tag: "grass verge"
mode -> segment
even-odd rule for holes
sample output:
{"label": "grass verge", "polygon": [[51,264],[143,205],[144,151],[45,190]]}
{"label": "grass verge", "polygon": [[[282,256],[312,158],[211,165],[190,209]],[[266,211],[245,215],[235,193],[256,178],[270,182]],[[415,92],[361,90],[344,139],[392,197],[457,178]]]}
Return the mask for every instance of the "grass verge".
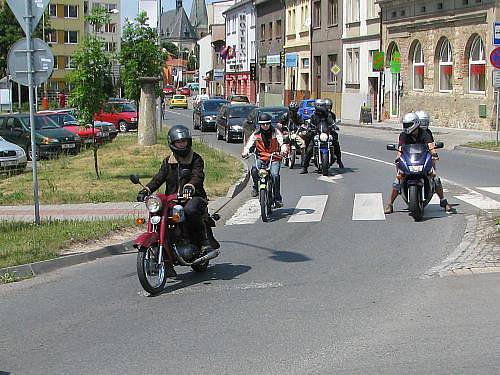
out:
{"label": "grass verge", "polygon": [[[120,135],[111,143],[99,149],[99,161],[101,177],[97,179],[94,170],[93,154],[91,150],[86,150],[76,156],[63,156],[59,159],[40,161],[38,170],[40,203],[45,204],[119,202],[135,200],[138,188],[129,181],[129,174],[138,174],[145,184],[159,169],[162,161],[170,152],[166,145],[166,135],[160,136],[156,145],[148,147],[142,147],[137,144],[137,135],[133,133]],[[205,159],[205,186],[209,197],[215,197],[225,195],[230,186],[238,180],[242,172],[241,164],[237,159],[198,141],[194,141],[192,148]],[[0,205],[9,205],[32,204],[32,176],[31,171],[27,171],[22,174],[9,177],[0,177]]]}
{"label": "grass verge", "polygon": [[[73,244],[95,239],[134,225],[133,219],[123,219],[103,220],[91,221],[87,222],[81,221],[43,221],[40,226],[19,222],[0,222],[0,268],[35,262],[54,258],[58,256],[61,250]],[[2,283],[11,282],[14,276],[10,274],[5,274],[0,279]]]}
{"label": "grass verge", "polygon": [[465,144],[464,146],[468,147],[481,149],[500,152],[500,143],[498,147],[496,144],[496,141],[488,141],[486,142],[470,142]]}

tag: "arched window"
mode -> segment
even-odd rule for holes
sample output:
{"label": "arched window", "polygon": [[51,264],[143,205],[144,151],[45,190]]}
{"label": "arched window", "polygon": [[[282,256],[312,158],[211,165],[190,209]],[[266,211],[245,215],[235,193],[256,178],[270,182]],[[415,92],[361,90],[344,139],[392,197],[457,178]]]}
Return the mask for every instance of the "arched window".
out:
{"label": "arched window", "polygon": [[446,39],[442,42],[441,46],[439,62],[439,91],[444,92],[451,92],[453,87],[452,85],[453,75],[453,63],[452,50],[450,42]]}
{"label": "arched window", "polygon": [[485,82],[486,64],[485,57],[484,44],[480,36],[476,36],[471,46],[469,58],[469,91],[472,93],[485,93]]}
{"label": "arched window", "polygon": [[414,47],[413,62],[413,89],[416,91],[422,91],[424,88],[424,59],[423,50],[419,41]]}

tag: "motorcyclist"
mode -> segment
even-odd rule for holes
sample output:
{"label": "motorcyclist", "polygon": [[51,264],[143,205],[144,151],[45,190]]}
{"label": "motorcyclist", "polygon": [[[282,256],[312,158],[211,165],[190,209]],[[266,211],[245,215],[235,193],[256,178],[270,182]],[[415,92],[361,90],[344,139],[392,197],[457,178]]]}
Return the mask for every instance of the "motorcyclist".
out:
{"label": "motorcyclist", "polygon": [[[395,200],[400,193],[401,189],[401,181],[404,177],[400,172],[398,165],[401,154],[402,146],[409,144],[427,144],[432,156],[433,160],[437,160],[438,156],[437,152],[434,147],[434,142],[430,134],[425,130],[420,127],[420,122],[418,116],[414,112],[410,113],[406,113],[403,117],[403,132],[400,133],[399,140],[398,154],[395,162],[396,164],[397,173],[395,181],[393,182],[391,194],[389,201],[384,209],[384,213],[387,214],[393,213],[393,204]],[[440,203],[447,211],[452,211],[451,207],[443,197]],[[441,194],[442,192],[442,186],[441,188]]]}
{"label": "motorcyclist", "polygon": [[[334,141],[333,140],[334,153],[336,156],[338,166],[342,169],[344,168],[344,165],[342,161],[341,148],[340,149],[339,137],[337,132],[338,128],[337,129],[336,124],[335,127],[332,127],[331,131]],[[325,101],[328,111],[329,111],[328,118],[329,123],[335,124],[336,121],[336,116],[332,109],[333,104],[331,100],[332,99],[326,98]]]}
{"label": "motorcyclist", "polygon": [[295,140],[299,148],[301,155],[305,155],[306,142],[303,136],[303,132],[299,131],[304,129],[305,131],[306,127],[302,118],[298,112],[298,106],[296,102],[291,102],[288,107],[288,112],[283,115],[280,122],[281,122],[283,126],[287,126],[290,133],[293,132],[296,134]]}
{"label": "motorcyclist", "polygon": [[[146,197],[154,192],[166,182],[166,187],[165,194],[169,195],[174,194],[180,194],[189,201],[184,205],[184,210],[186,217],[186,223],[189,233],[193,235],[192,240],[197,242],[201,247],[202,251],[208,252],[219,245],[213,236],[208,220],[207,199],[207,195],[204,189],[204,163],[203,158],[192,150],[192,137],[188,128],[183,125],[175,125],[168,131],[168,145],[173,153],[164,159],[158,172],[145,187],[137,194],[137,201],[143,201]],[[189,173],[185,173],[186,169]]]}
{"label": "motorcyclist", "polygon": [[[262,168],[269,163],[272,153],[286,153],[286,146],[283,141],[283,136],[280,130],[273,128],[271,124],[271,116],[266,113],[260,113],[258,120],[258,128],[250,137],[243,150],[242,157],[247,158],[254,145],[257,158],[256,165],[252,167],[251,173],[253,180],[252,196],[255,197],[258,193],[258,169]],[[282,207],[282,197],[280,191],[280,171],[281,159],[280,155],[274,155],[270,170],[274,190],[273,194],[276,208]]]}

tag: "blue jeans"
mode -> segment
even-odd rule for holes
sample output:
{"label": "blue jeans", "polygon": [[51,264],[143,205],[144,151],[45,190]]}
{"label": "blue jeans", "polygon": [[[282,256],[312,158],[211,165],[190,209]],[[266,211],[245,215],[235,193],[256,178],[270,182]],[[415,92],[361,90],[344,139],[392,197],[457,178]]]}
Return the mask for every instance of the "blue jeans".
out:
{"label": "blue jeans", "polygon": [[[282,197],[280,193],[280,171],[281,161],[273,161],[271,165],[270,171],[273,184],[273,192],[274,200],[277,201],[282,202]],[[257,165],[252,167],[251,173],[253,180],[253,188],[258,191],[258,184],[259,178],[258,173],[258,169],[263,168],[267,165],[268,162],[264,162],[260,159],[257,159]]]}

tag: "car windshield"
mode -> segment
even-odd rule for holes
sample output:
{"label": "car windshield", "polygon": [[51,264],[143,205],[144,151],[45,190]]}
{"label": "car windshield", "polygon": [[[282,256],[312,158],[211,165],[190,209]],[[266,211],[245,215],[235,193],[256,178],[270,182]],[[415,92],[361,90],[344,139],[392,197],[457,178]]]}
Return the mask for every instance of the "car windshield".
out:
{"label": "car windshield", "polygon": [[261,112],[264,113],[268,114],[272,117],[271,121],[274,123],[275,123],[279,122],[284,114],[288,112],[287,111],[286,109],[274,109],[270,110],[265,110]]}
{"label": "car windshield", "polygon": [[70,125],[72,125],[77,122],[76,118],[73,116],[69,114],[65,113],[61,114],[53,114],[48,116],[50,119],[59,124],[68,123],[74,123]]}
{"label": "car windshield", "polygon": [[221,101],[203,101],[202,104],[202,108],[204,111],[211,112],[216,112],[227,102]]}
{"label": "car windshield", "polygon": [[[35,121],[35,129],[37,130],[58,128],[58,127],[57,123],[52,120],[47,116],[36,116],[34,117]],[[28,127],[29,127],[30,121],[29,122],[29,117],[26,117],[22,118],[24,124]]]}
{"label": "car windshield", "polygon": [[130,103],[118,103],[120,104],[115,104],[116,111],[119,113],[128,112],[136,112],[136,106]]}
{"label": "car windshield", "polygon": [[232,96],[231,99],[231,101],[238,102],[249,102],[248,98],[244,96]]}
{"label": "car windshield", "polygon": [[235,107],[230,109],[229,117],[232,118],[246,118],[250,112],[251,112],[254,107],[252,106],[243,106],[239,107]]}
{"label": "car windshield", "polygon": [[186,97],[179,95],[175,95],[174,94],[173,99],[183,99]]}

